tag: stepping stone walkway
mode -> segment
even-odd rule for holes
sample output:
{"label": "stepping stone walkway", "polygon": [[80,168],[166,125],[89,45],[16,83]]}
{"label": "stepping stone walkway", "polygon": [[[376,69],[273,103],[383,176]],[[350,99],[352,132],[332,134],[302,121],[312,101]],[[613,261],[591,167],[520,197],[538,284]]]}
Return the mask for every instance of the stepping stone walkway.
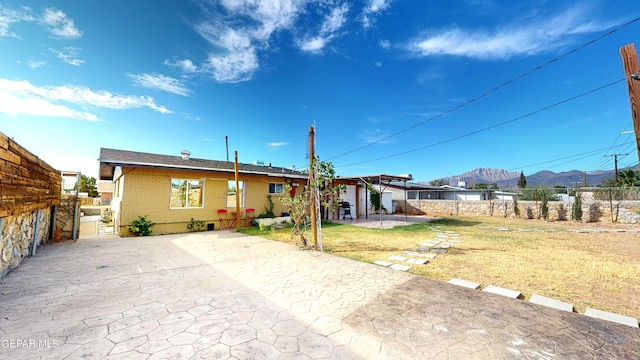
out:
{"label": "stepping stone walkway", "polygon": [[[461,243],[461,235],[451,231],[446,231],[443,233],[439,230],[434,230],[436,233],[436,237],[432,241],[422,242],[414,249],[417,251],[403,251],[403,255],[412,256],[408,258],[404,256],[394,255],[389,255],[388,259],[393,261],[404,262],[415,265],[423,265],[428,263],[428,259],[434,259],[439,253],[441,254],[446,253],[451,247]],[[374,260],[374,264],[391,268],[395,270],[404,271],[408,271],[412,267],[407,265],[399,264],[384,260]]]}

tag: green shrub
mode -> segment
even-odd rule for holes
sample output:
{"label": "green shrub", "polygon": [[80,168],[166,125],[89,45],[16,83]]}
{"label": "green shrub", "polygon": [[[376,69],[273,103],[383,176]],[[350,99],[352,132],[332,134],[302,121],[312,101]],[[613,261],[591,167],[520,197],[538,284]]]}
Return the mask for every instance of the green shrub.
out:
{"label": "green shrub", "polygon": [[128,228],[129,231],[138,236],[149,236],[152,232],[151,228],[155,223],[147,219],[147,215],[144,216],[141,216],[137,219],[131,222],[133,223]]}
{"label": "green shrub", "polygon": [[204,231],[205,227],[205,222],[200,220],[194,220],[192,217],[190,221],[187,225],[187,229],[192,232],[195,232]]}

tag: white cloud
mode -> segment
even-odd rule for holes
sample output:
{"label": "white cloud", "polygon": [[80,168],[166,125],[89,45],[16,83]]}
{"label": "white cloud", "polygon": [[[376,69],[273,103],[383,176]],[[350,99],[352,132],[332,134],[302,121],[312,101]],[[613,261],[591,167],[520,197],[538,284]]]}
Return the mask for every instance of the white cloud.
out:
{"label": "white cloud", "polygon": [[379,43],[380,47],[386,50],[390,49],[391,45],[389,40],[382,39],[384,40],[380,40]]}
{"label": "white cloud", "polygon": [[[250,80],[259,67],[257,53],[259,49],[269,48],[268,42],[274,32],[291,27],[305,2],[297,0],[271,0],[267,1],[245,0],[223,0],[220,4],[227,16],[213,16],[211,21],[207,21],[195,26],[200,35],[215,47],[217,51],[209,54],[207,61],[200,69],[210,74],[218,81],[231,83]],[[227,19],[233,19],[225,22],[222,18]]]}
{"label": "white cloud", "polygon": [[63,11],[53,8],[45,8],[41,21],[51,32],[54,36],[67,39],[76,39],[82,37],[82,32],[75,25],[74,21],[67,16]]}
{"label": "white cloud", "polygon": [[80,120],[95,121],[99,120],[97,116],[89,112],[72,109],[68,104],[80,105],[84,107],[97,107],[118,110],[147,107],[155,111],[165,114],[171,113],[171,111],[162,106],[157,105],[152,97],[140,96],[126,96],[115,94],[105,91],[94,91],[85,87],[67,85],[63,86],[38,87],[27,81],[0,78],[0,113],[15,115],[21,114],[56,117],[66,117]]}
{"label": "white cloud", "polygon": [[47,65],[47,62],[45,61],[27,60],[27,65],[32,68],[38,68]]}
{"label": "white cloud", "polygon": [[332,9],[331,13],[326,16],[325,17],[318,35],[309,37],[298,41],[298,46],[302,51],[314,53],[320,53],[325,46],[334,38],[336,37],[336,33],[343,27],[347,20],[346,16],[349,10],[348,4],[343,4]]}
{"label": "white cloud", "polygon": [[4,7],[0,5],[0,37],[14,37],[19,38],[18,35],[10,31],[12,24],[22,22],[29,22],[35,20],[32,15],[28,11],[28,9],[18,10],[12,10]]}
{"label": "white cloud", "polygon": [[188,59],[176,60],[171,59],[170,61],[169,59],[164,61],[165,65],[179,68],[182,71],[186,73],[195,73],[199,71],[199,68],[194,64],[192,60]]}
{"label": "white cloud", "polygon": [[514,56],[535,54],[553,50],[565,45],[570,41],[569,36],[605,30],[615,24],[602,24],[585,21],[587,14],[586,8],[579,6],[575,6],[557,15],[545,18],[536,22],[531,22],[524,24],[517,22],[503,26],[494,31],[480,30],[469,30],[454,28],[435,33],[423,34],[410,41],[407,47],[409,51],[416,56],[451,55],[482,59],[506,59]]}
{"label": "white cloud", "polygon": [[376,16],[381,12],[385,10],[389,7],[393,0],[368,0],[362,13],[361,18],[362,23],[364,28],[368,28],[372,26]]}
{"label": "white cloud", "polygon": [[[219,35],[217,42],[219,46],[225,49],[224,53],[220,54],[210,54],[204,68],[210,72],[217,81],[231,83],[249,80],[253,77],[254,72],[258,69],[258,60],[255,46],[252,42],[252,38],[245,33],[231,29],[227,29],[225,33]],[[205,31],[214,31],[212,28]]]}
{"label": "white cloud", "polygon": [[271,142],[267,144],[270,148],[275,149],[288,145],[288,143],[284,142]]}
{"label": "white cloud", "polygon": [[51,48],[48,49],[57,55],[57,57],[62,61],[70,65],[79,66],[83,64],[84,60],[79,59],[78,54],[81,49],[77,47],[65,47],[62,51]]}
{"label": "white cloud", "polygon": [[147,88],[164,91],[183,96],[188,96],[191,92],[183,83],[181,80],[159,74],[154,74],[145,73],[141,74],[125,74],[131,78],[136,85]]}

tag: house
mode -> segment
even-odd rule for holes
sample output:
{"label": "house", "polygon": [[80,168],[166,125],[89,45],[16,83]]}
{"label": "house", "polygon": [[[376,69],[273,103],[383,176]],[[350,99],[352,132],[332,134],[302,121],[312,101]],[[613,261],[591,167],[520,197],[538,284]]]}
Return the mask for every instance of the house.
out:
{"label": "house", "polygon": [[[116,233],[122,236],[129,236],[128,226],[138,217],[147,215],[149,220],[156,224],[152,227],[154,234],[186,232],[188,224],[193,220],[205,222],[209,228],[220,229],[220,224],[236,210],[236,195],[235,166],[234,162],[192,158],[187,150],[179,156],[174,156],[101,148],[99,160],[99,180],[110,181],[113,185],[111,207],[114,212],[114,228]],[[293,193],[307,184],[307,175],[295,170],[265,165],[238,163],[238,185],[241,213],[254,208],[256,216],[272,207],[276,216],[287,211],[279,199],[285,191],[285,185],[290,185]],[[226,210],[226,214],[218,215],[218,210]]]}
{"label": "house", "polygon": [[113,196],[113,183],[109,181],[99,181],[97,184],[97,191],[99,195],[100,199],[101,204],[110,204],[111,201]]}
{"label": "house", "polygon": [[372,202],[371,189],[373,189],[381,194],[380,199],[380,206],[387,212],[396,213],[394,192],[413,178],[410,174],[395,175],[383,174],[375,174],[373,175],[368,175],[340,177],[338,180],[345,182],[347,190],[345,195],[343,195],[343,201],[349,201],[353,206],[355,210],[354,214],[358,217],[367,217],[375,212]]}
{"label": "house", "polygon": [[403,183],[395,181],[389,184],[387,188],[391,190],[393,194],[393,200],[399,202],[405,200],[448,200],[471,201],[477,201],[493,199],[502,200],[512,200],[516,193],[492,189],[470,189],[462,187],[456,187],[448,185],[440,186],[433,186],[421,183],[417,183],[411,182]]}

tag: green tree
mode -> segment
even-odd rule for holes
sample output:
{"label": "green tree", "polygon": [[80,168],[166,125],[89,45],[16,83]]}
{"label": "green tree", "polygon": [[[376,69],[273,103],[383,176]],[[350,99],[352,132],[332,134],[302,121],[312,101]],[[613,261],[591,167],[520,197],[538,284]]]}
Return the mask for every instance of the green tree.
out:
{"label": "green tree", "polygon": [[429,185],[434,186],[439,186],[448,185],[449,183],[449,181],[447,179],[443,178],[439,179],[438,179],[430,181]]}
{"label": "green tree", "polygon": [[81,174],[80,178],[79,187],[79,191],[88,193],[88,196],[93,198],[98,196],[99,195],[97,191],[96,179],[93,177],[87,177],[86,175],[82,174]]}
{"label": "green tree", "polygon": [[626,169],[619,172],[618,178],[618,186],[625,187],[631,187],[640,186],[640,171],[635,171],[631,169]]}
{"label": "green tree", "polygon": [[575,197],[575,201],[573,205],[572,214],[572,220],[577,221],[581,222],[583,214],[582,209],[582,200],[581,195],[580,193],[576,193]]}
{"label": "green tree", "polygon": [[314,183],[306,185],[303,190],[291,195],[291,187],[286,184],[284,194],[279,198],[288,211],[293,223],[291,238],[296,239],[304,246],[308,246],[305,234],[310,225],[311,205],[311,197],[315,190],[319,192],[320,203],[319,206],[323,206],[328,211],[334,211],[339,205],[339,199],[335,199],[343,192],[346,191],[346,186],[342,184],[335,184],[336,175],[332,163],[320,161],[319,157],[315,156],[314,163],[316,170],[314,178]]}
{"label": "green tree", "polygon": [[522,171],[521,172],[520,177],[517,185],[519,189],[520,188],[526,188],[527,184],[526,178]]}

